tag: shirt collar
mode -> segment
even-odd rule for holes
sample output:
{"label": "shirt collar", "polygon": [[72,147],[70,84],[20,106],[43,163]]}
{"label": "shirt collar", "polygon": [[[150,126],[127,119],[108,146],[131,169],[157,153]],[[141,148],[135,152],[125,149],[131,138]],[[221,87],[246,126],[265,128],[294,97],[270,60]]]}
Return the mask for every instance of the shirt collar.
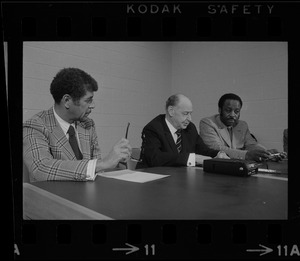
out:
{"label": "shirt collar", "polygon": [[172,134],[173,136],[177,130],[168,120],[166,116],[165,119],[167,125],[169,129]]}
{"label": "shirt collar", "polygon": [[76,125],[73,123],[71,124],[69,123],[61,118],[55,111],[54,106],[53,107],[53,112],[55,117],[63,131],[65,135],[66,135],[70,126],[71,125],[76,129]]}

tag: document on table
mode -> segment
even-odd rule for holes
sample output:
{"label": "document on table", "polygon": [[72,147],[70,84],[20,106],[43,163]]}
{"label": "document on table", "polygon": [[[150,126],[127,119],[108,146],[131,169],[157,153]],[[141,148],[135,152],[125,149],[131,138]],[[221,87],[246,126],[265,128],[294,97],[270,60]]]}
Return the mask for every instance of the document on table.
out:
{"label": "document on table", "polygon": [[170,175],[153,174],[153,173],[142,172],[125,169],[123,170],[121,170],[109,172],[105,172],[98,174],[100,176],[109,178],[113,178],[126,181],[134,182],[143,183],[154,180],[164,178],[170,176]]}

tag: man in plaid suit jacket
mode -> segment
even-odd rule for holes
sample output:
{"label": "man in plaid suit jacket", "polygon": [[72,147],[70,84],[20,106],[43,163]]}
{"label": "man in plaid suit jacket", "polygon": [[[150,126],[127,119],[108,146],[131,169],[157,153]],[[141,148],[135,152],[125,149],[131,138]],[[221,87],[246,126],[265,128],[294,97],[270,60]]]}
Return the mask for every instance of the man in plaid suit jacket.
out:
{"label": "man in plaid suit jacket", "polygon": [[[94,107],[93,96],[93,92],[98,90],[97,82],[89,75],[80,69],[72,68],[67,68],[62,70],[56,75],[51,84],[50,90],[55,102],[53,107],[37,114],[23,124],[23,157],[24,163],[29,171],[31,181],[52,180],[77,180],[81,181],[94,180],[98,172],[108,169],[116,167],[119,162],[123,162],[129,159],[131,150],[128,140],[122,139],[116,144],[111,151],[105,158],[101,159],[100,149],[98,143],[94,121],[88,117]],[[78,146],[82,156],[78,160],[69,142],[69,137],[68,130],[70,126],[74,126]]]}

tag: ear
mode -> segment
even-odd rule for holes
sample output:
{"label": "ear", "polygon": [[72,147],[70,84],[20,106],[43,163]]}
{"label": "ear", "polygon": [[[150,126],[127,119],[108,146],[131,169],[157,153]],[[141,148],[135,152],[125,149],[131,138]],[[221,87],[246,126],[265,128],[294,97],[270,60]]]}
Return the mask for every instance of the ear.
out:
{"label": "ear", "polygon": [[169,115],[172,117],[174,116],[174,107],[173,106],[169,106],[167,110],[168,110]]}
{"label": "ear", "polygon": [[221,113],[221,108],[218,108],[218,111],[220,115]]}
{"label": "ear", "polygon": [[72,100],[71,96],[69,94],[65,94],[62,98],[62,102],[67,110],[68,109],[70,108],[70,104]]}

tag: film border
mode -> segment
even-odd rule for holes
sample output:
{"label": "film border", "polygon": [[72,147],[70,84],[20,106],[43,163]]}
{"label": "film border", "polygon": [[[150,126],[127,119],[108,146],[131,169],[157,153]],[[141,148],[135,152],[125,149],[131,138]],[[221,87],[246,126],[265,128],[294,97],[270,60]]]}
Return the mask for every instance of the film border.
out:
{"label": "film border", "polygon": [[[175,220],[161,221],[114,221],[110,223],[106,221],[89,222],[67,221],[22,221],[22,176],[22,166],[17,162],[22,162],[22,152],[13,150],[21,144],[22,135],[12,130],[21,129],[22,109],[22,92],[15,94],[10,86],[22,86],[22,41],[108,41],[126,40],[190,41],[288,41],[289,74],[289,112],[297,111],[296,89],[299,85],[297,66],[299,55],[297,36],[294,31],[299,23],[297,12],[300,8],[299,3],[291,2],[286,3],[279,1],[267,2],[259,1],[255,2],[262,5],[274,5],[274,12],[269,15],[267,9],[250,15],[243,8],[249,3],[241,1],[237,4],[241,9],[233,13],[232,4],[226,1],[216,1],[208,11],[208,5],[212,2],[180,2],[172,3],[148,2],[129,2],[135,6],[129,8],[126,2],[115,1],[98,3],[72,3],[72,8],[68,8],[70,3],[2,3],[4,39],[8,44],[8,112],[10,132],[10,149],[15,157],[10,157],[12,174],[14,231],[14,240],[21,255],[15,254],[16,260],[28,257],[40,259],[46,251],[52,259],[56,257],[56,251],[64,250],[60,258],[77,258],[84,257],[109,259],[111,254],[108,249],[125,243],[152,244],[163,245],[154,258],[186,258],[186,253],[195,254],[196,258],[233,258],[232,250],[236,250],[234,257],[241,258],[245,256],[245,242],[254,247],[259,241],[262,245],[279,244],[295,244],[297,237],[295,230],[299,228],[299,198],[296,194],[299,177],[289,176],[288,207],[289,221],[191,221],[179,221]],[[106,238],[94,239],[91,235],[94,225],[106,232]],[[67,235],[58,240],[55,233],[49,238],[45,235],[58,229]],[[205,227],[208,238],[202,238],[196,232],[201,226]],[[115,233],[119,234],[119,231],[123,231],[118,243],[110,236]],[[85,256],[75,247],[80,245],[86,248]],[[291,153],[290,162],[296,162],[296,154]],[[293,126],[294,119],[289,113],[289,125]],[[87,239],[84,243],[79,240],[80,235],[85,235]],[[132,234],[127,232],[127,225],[131,225]],[[291,144],[292,152],[297,148],[296,144]],[[151,5],[160,7],[158,12],[153,6],[151,13]],[[52,241],[61,240],[61,244],[56,244]],[[120,252],[119,258],[127,257]],[[231,7],[224,11],[223,5]],[[292,130],[290,136],[296,138]],[[100,244],[93,244],[93,239]],[[134,253],[128,258],[135,258]],[[21,119],[15,122],[11,119]],[[199,247],[202,255],[199,257]],[[174,5],[181,5],[176,9]],[[165,4],[169,7],[164,9]],[[26,244],[21,243],[25,240]]]}

